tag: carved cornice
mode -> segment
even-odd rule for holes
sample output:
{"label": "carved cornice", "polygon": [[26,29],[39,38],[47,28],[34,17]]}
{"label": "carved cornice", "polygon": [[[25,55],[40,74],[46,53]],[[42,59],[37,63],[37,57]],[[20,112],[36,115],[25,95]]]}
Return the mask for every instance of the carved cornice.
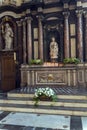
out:
{"label": "carved cornice", "polygon": [[81,0],[78,0],[77,3],[77,7],[81,7],[82,5],[82,4]]}
{"label": "carved cornice", "polygon": [[46,3],[51,3],[56,2],[60,2],[60,0],[43,0],[45,4]]}
{"label": "carved cornice", "polygon": [[[51,30],[53,29],[54,31],[54,29],[59,30],[60,25],[58,24],[57,24],[53,26],[49,25],[46,25],[45,24],[44,29]],[[62,28],[62,25],[61,26]]]}
{"label": "carved cornice", "polygon": [[61,0],[63,4],[64,3],[67,3],[71,0]]}
{"label": "carved cornice", "polygon": [[12,20],[11,17],[7,16],[5,16],[2,20],[3,22],[7,22]]}

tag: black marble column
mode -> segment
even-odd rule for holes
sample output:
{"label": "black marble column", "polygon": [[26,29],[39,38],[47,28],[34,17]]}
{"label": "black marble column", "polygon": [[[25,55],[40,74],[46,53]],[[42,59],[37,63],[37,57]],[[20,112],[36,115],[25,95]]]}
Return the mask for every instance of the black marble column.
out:
{"label": "black marble column", "polygon": [[23,20],[23,63],[26,64],[27,62],[27,60],[26,55],[27,57],[26,52],[26,22],[27,21]]}
{"label": "black marble column", "polygon": [[18,31],[18,47],[19,55],[19,59],[20,65],[22,62],[22,58],[23,60],[22,53],[22,46],[23,48],[22,43],[22,25],[21,21],[17,21]]}
{"label": "black marble column", "polygon": [[68,23],[69,12],[63,12],[64,18],[64,56],[65,58],[69,58],[70,53],[69,52],[70,47],[69,44],[69,21]]}
{"label": "black marble column", "polygon": [[77,51],[78,57],[81,61],[82,63],[83,61],[83,36],[82,23],[82,10],[78,10],[76,11],[77,17],[77,29],[76,27],[77,31]]}
{"label": "black marble column", "polygon": [[0,50],[4,49],[3,48],[3,46],[2,43],[3,45],[2,38],[2,27],[1,26],[3,25],[0,25]]}
{"label": "black marble column", "polygon": [[31,22],[32,18],[30,17],[28,17],[27,20],[27,46],[28,58],[28,64],[32,58],[32,39],[31,26]]}
{"label": "black marble column", "polygon": [[43,31],[42,20],[42,16],[38,16],[38,31],[39,29],[38,36],[39,34],[38,38],[40,39],[38,39],[39,45],[39,58],[43,60]]}
{"label": "black marble column", "polygon": [[85,21],[84,28],[85,29],[84,32],[85,46],[85,61],[87,61],[87,12],[84,12],[84,17]]}

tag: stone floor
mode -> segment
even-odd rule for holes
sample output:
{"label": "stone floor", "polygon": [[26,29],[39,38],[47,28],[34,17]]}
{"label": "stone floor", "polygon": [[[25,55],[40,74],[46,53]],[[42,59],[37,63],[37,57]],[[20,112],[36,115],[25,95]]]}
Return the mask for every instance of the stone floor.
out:
{"label": "stone floor", "polygon": [[[64,95],[87,95],[87,88],[86,87],[81,87],[80,85],[79,87],[64,87],[63,85],[62,87],[58,87],[57,85],[56,87],[49,86],[51,88],[55,91],[56,94],[64,94]],[[14,92],[14,93],[34,93],[36,88],[39,88],[40,86],[32,86],[30,87],[30,86],[27,86],[27,87],[22,87],[22,88],[19,88],[14,90],[10,92]],[[44,87],[44,86],[41,86],[41,87]],[[48,87],[48,86],[47,86]]]}
{"label": "stone floor", "polygon": [[52,115],[40,114],[25,113],[9,112],[0,111],[0,130],[87,130],[87,117],[83,117],[69,116]]}
{"label": "stone floor", "polygon": [[[40,114],[24,113],[12,112],[8,112],[0,111],[0,130],[87,130],[87,117],[73,116],[54,115]],[[72,88],[68,87],[53,87],[53,89],[56,93],[57,94],[74,95],[87,95],[87,88],[81,88],[75,87],[77,88],[71,87]],[[11,91],[11,93],[34,93],[35,89],[39,87],[38,86],[36,87],[29,87],[19,88],[15,90]],[[3,97],[1,92],[0,98],[4,98]],[[4,96],[6,96],[5,94]]]}

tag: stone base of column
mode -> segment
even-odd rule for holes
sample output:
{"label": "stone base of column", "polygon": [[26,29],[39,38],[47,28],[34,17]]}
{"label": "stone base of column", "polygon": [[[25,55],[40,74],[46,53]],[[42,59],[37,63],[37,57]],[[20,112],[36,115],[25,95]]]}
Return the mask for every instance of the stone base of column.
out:
{"label": "stone base of column", "polygon": [[58,59],[56,58],[54,58],[50,60],[52,61],[50,62],[54,63],[58,62]]}

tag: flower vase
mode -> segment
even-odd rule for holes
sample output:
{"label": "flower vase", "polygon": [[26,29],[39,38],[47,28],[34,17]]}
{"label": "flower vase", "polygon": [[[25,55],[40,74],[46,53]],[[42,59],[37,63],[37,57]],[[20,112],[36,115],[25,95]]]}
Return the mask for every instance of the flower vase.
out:
{"label": "flower vase", "polygon": [[44,95],[40,95],[42,96],[39,96],[39,99],[42,101],[52,101],[52,98]]}

